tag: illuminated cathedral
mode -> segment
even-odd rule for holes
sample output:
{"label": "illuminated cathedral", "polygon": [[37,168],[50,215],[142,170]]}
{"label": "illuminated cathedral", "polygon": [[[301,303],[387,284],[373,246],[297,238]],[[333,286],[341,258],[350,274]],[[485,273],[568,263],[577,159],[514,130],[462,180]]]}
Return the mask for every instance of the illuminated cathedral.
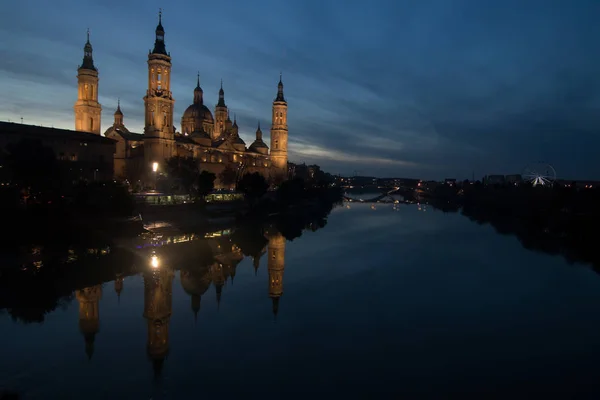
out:
{"label": "illuminated cathedral", "polygon": [[[283,85],[280,74],[277,93],[272,105],[272,121],[270,131],[270,147],[264,142],[259,122],[254,142],[247,147],[238,132],[238,125],[235,115],[232,121],[227,107],[222,82],[213,114],[205,102],[204,93],[201,87],[199,73],[193,93],[193,101],[183,114],[178,132],[173,120],[175,100],[171,91],[171,56],[165,45],[165,32],[159,12],[159,22],[156,28],[154,48],[148,55],[148,88],[144,97],[145,125],[143,134],[129,132],[124,123],[124,116],[119,103],[115,112],[113,124],[103,135],[116,141],[116,151],[114,157],[115,178],[126,179],[132,182],[149,177],[154,165],[162,172],[166,160],[174,156],[195,157],[202,169],[218,175],[228,167],[244,173],[259,172],[269,180],[281,180],[287,177],[288,151],[287,102],[284,96]],[[94,64],[91,44],[89,38],[85,44],[83,61],[78,70],[78,99],[74,106],[75,116],[75,129],[100,135],[102,107],[98,101],[98,70]],[[218,179],[215,186],[221,187]]]}

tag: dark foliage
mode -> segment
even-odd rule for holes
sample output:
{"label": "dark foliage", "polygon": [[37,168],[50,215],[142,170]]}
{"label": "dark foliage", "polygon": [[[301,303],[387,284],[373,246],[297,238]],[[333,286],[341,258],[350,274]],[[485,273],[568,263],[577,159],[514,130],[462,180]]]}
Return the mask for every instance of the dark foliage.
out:
{"label": "dark foliage", "polygon": [[207,171],[202,171],[198,176],[196,180],[197,192],[198,196],[203,197],[207,195],[214,190],[214,183],[216,178],[215,174]]}
{"label": "dark foliage", "polygon": [[268,191],[269,185],[264,177],[258,172],[253,173],[245,174],[239,182],[237,187],[239,191],[243,192],[248,202],[252,205]]}
{"label": "dark foliage", "polygon": [[186,157],[176,156],[166,160],[166,169],[169,177],[171,178],[172,182],[171,186],[175,192],[182,192],[188,194],[192,193],[192,189],[198,178],[200,172],[197,160],[192,157]]}
{"label": "dark foliage", "polygon": [[219,175],[219,179],[221,184],[224,186],[229,187],[235,184],[237,180],[237,176],[238,172],[230,165],[227,165],[224,169]]}

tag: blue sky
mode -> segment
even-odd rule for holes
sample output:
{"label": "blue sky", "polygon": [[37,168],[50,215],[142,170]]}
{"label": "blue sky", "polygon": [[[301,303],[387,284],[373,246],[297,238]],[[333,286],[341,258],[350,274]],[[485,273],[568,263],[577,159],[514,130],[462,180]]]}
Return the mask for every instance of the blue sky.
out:
{"label": "blue sky", "polygon": [[206,104],[214,108],[220,83],[223,78],[226,103],[237,114],[241,137],[250,144],[259,119],[266,138],[280,69],[289,106],[290,161],[316,163],[332,173],[431,178],[482,176],[487,173],[519,173],[529,163],[543,161],[551,163],[563,178],[600,179],[598,156],[600,145],[600,23],[600,2],[593,0],[562,1],[548,0],[374,0],[369,2],[352,0],[226,1],[104,1],[29,0],[4,3],[0,47],[0,119],[74,129],[73,104],[76,99],[76,70],[82,59],[86,28],[90,28],[95,62],[100,72],[100,101],[103,107],[102,131],[110,127],[119,97],[128,129],[142,133],[147,53],[153,45],[159,7],[163,7],[166,46],[173,59],[172,80],[177,126],[186,107],[191,104],[198,70]]}

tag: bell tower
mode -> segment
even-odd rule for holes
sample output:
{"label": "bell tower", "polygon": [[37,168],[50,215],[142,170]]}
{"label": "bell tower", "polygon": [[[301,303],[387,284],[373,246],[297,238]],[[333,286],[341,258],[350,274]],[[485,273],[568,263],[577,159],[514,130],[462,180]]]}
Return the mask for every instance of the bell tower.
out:
{"label": "bell tower", "polygon": [[143,99],[145,107],[144,147],[145,161],[149,168],[155,162],[164,165],[164,161],[174,155],[175,150],[173,118],[174,102],[170,88],[171,64],[170,54],[166,50],[164,38],[165,31],[162,25],[162,11],[160,11],[158,24],[155,31],[155,40],[154,49],[148,54],[148,90]]}
{"label": "bell tower", "polygon": [[77,75],[78,83],[78,98],[74,106],[75,118],[75,130],[80,131],[91,132],[100,135],[101,125],[101,106],[98,101],[98,71],[93,62],[93,50],[89,38],[89,28],[87,34],[87,41],[84,47],[84,55],[82,64],[79,66]]}
{"label": "bell tower", "polygon": [[221,79],[221,86],[219,92],[219,99],[217,104],[215,108],[215,126],[214,131],[213,140],[215,140],[221,136],[225,132],[226,128],[226,122],[228,115],[228,109],[225,103],[224,97],[223,82]]}
{"label": "bell tower", "polygon": [[285,178],[287,174],[288,150],[287,152],[288,137],[287,114],[287,103],[284,97],[282,80],[280,75],[280,80],[278,84],[278,91],[277,96],[273,103],[272,110],[271,143],[270,150],[271,148],[272,175]]}
{"label": "bell tower", "polygon": [[281,233],[277,232],[269,236],[268,243],[268,268],[269,290],[269,296],[272,300],[273,304],[273,313],[276,317],[278,310],[279,300],[283,293],[283,276],[285,264],[285,251],[286,239]]}

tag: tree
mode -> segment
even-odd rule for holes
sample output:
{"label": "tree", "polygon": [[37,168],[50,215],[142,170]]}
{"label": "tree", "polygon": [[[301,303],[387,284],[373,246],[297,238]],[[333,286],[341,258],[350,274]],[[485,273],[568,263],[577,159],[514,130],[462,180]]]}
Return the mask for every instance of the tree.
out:
{"label": "tree", "polygon": [[233,186],[236,182],[237,178],[237,172],[231,165],[227,165],[223,171],[219,174],[219,178],[221,185],[226,186],[224,187],[229,187]]}
{"label": "tree", "polygon": [[189,195],[192,191],[193,185],[197,182],[199,173],[200,173],[197,160],[192,157],[186,157],[176,156],[166,160],[166,168],[169,176],[176,180],[183,191]]}
{"label": "tree", "polygon": [[216,178],[215,174],[207,171],[203,171],[197,176],[196,183],[197,189],[197,193],[202,199],[211,192],[214,188],[214,182]]}
{"label": "tree", "polygon": [[281,184],[277,191],[277,195],[280,202],[284,205],[288,205],[297,202],[303,198],[305,194],[305,182],[302,178],[298,177],[291,180],[286,181]]}
{"label": "tree", "polygon": [[248,202],[252,205],[261,197],[265,194],[269,186],[265,178],[258,172],[250,173],[244,175],[238,184],[238,190],[242,191],[245,195]]}

